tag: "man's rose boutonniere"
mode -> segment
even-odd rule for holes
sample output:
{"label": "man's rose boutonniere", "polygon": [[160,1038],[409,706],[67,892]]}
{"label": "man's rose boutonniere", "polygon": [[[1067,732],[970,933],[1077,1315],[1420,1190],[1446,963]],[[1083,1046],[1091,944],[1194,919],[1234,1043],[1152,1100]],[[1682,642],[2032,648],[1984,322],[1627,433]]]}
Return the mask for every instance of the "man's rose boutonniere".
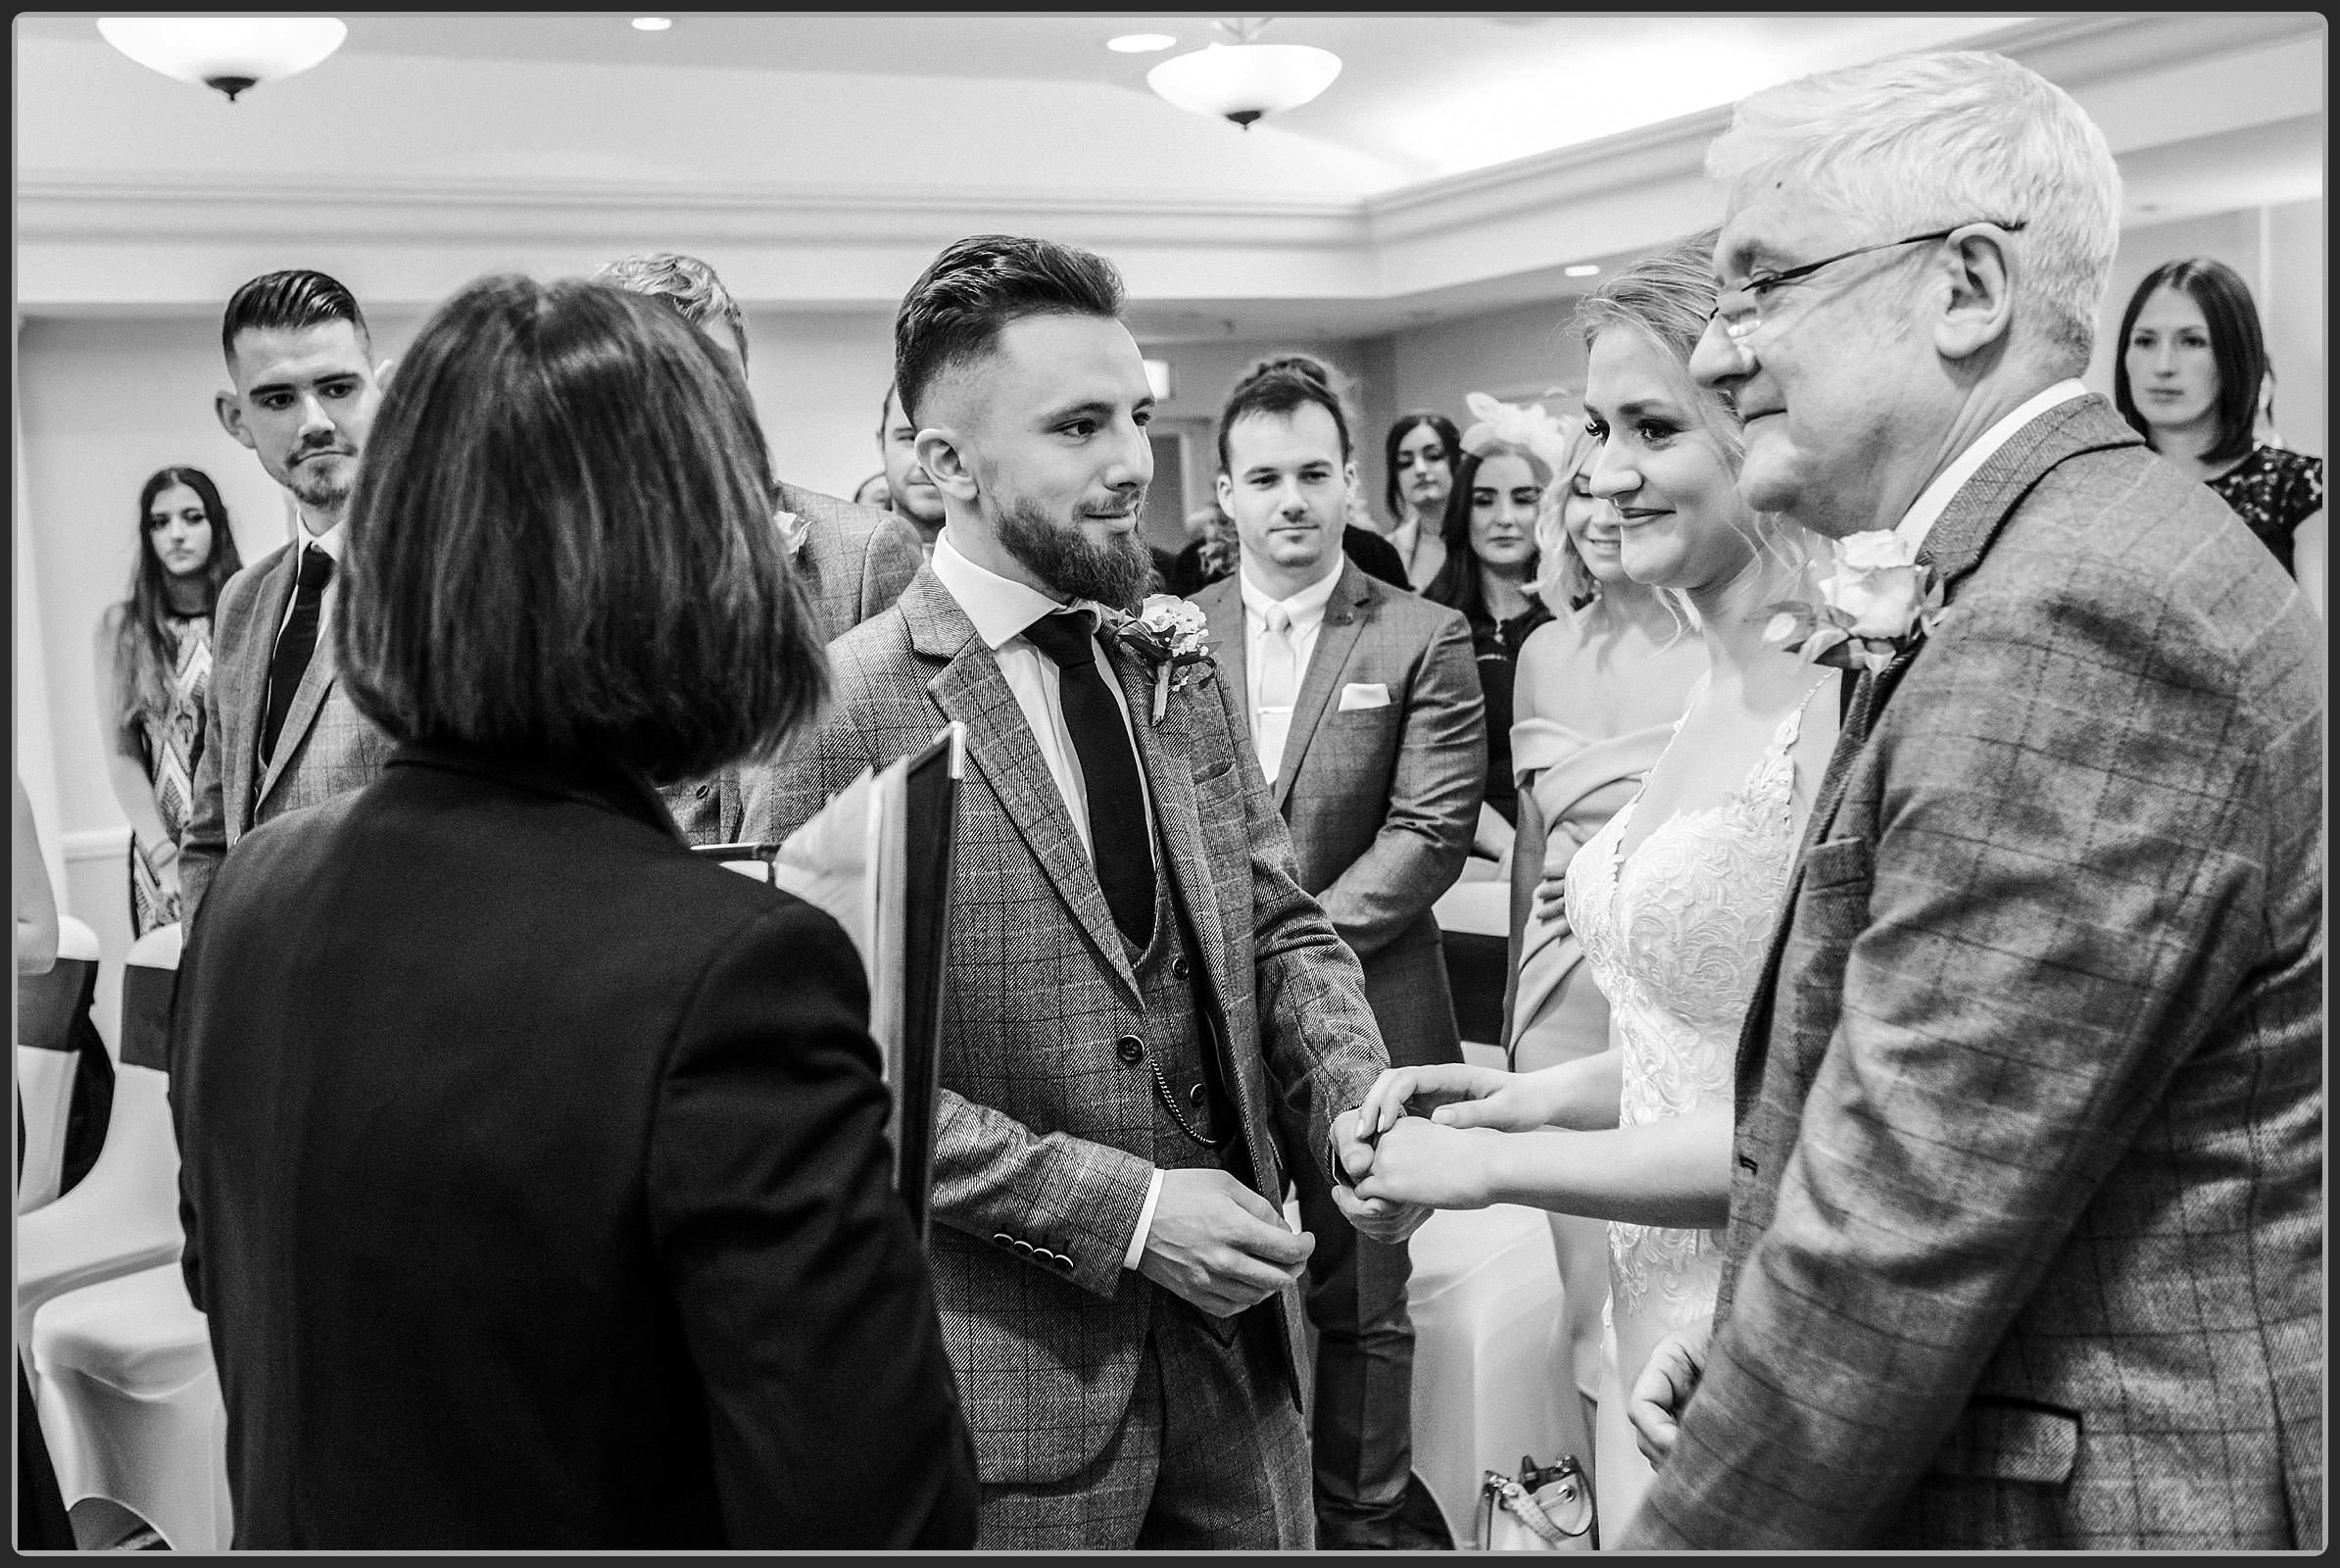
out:
{"label": "man's rose boutonniere", "polygon": [[1804,661],[1848,669],[1882,670],[1895,655],[1913,646],[1946,614],[1942,586],[1931,568],[1916,561],[1916,546],[1887,529],[1854,534],[1833,542],[1834,571],[1820,583],[1821,604],[1791,600],[1769,607],[1775,613],[1766,626],[1766,642],[1795,650]]}
{"label": "man's rose boutonniere", "polygon": [[1206,645],[1207,618],[1201,608],[1170,594],[1148,595],[1136,616],[1122,615],[1107,626],[1109,636],[1151,667],[1154,678],[1154,693],[1150,722],[1158,725],[1163,718],[1169,695],[1198,682],[1216,663]]}
{"label": "man's rose boutonniere", "polygon": [[775,524],[781,534],[785,551],[793,563],[802,551],[807,529],[806,521],[789,511],[776,511],[773,515]]}

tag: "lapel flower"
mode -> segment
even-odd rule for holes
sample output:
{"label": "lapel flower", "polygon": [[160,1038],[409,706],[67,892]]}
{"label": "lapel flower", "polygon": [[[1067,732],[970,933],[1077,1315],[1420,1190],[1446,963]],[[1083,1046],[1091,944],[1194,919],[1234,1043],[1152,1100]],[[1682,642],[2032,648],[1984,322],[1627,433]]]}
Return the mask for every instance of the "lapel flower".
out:
{"label": "lapel flower", "polygon": [[1860,532],[1832,542],[1833,571],[1819,583],[1821,602],[1787,601],[1768,607],[1774,613],[1764,632],[1767,643],[1791,649],[1807,662],[1847,669],[1861,667],[1877,672],[1936,626],[1946,612],[1942,585],[1931,566],[1917,561],[1917,546],[1888,529]]}
{"label": "lapel flower", "polygon": [[774,512],[773,520],[781,535],[786,552],[793,563],[800,554],[809,527],[804,518],[793,513],[784,510]]}
{"label": "lapel flower", "polygon": [[1187,689],[1211,670],[1215,662],[1206,645],[1207,617],[1199,606],[1170,594],[1149,594],[1135,616],[1106,612],[1105,631],[1118,645],[1144,662],[1152,671],[1154,692],[1150,722],[1157,725],[1162,721],[1170,693]]}

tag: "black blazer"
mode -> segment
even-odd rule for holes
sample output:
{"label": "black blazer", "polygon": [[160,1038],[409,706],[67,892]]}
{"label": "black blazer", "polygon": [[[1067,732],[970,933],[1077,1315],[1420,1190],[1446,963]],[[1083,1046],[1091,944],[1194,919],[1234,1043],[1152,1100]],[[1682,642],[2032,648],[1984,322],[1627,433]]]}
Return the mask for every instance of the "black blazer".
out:
{"label": "black blazer", "polygon": [[917,1240],[890,1180],[882,1087],[859,962],[837,924],[798,900],[690,855],[651,787],[605,764],[566,767],[408,745],[369,787],[255,829],[225,858],[182,962],[171,1053],[190,1296],[207,1314],[226,1403],[236,1546],[246,1548],[967,1547],[975,1536],[975,1464]]}

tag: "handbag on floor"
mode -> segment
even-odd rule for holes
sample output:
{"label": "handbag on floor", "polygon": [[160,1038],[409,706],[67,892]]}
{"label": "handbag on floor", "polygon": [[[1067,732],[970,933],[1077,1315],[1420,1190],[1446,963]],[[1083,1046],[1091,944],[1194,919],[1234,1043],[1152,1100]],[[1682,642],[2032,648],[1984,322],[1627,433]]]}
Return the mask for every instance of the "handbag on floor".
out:
{"label": "handbag on floor", "polygon": [[1594,1506],[1590,1486],[1577,1457],[1566,1453],[1550,1466],[1538,1467],[1531,1456],[1523,1456],[1516,1478],[1488,1470],[1485,1475],[1477,1508],[1477,1549],[1504,1551],[1595,1550]]}

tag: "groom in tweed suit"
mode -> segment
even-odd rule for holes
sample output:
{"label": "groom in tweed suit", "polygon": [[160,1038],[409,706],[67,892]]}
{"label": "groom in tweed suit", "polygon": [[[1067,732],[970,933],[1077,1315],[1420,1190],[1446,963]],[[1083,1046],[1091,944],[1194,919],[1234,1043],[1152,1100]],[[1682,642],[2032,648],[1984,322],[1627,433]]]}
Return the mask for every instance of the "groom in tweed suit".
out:
{"label": "groom in tweed suit", "polygon": [[[2102,136],[2063,92],[1997,55],[1914,56],[1789,84],[1746,101],[1708,165],[1731,191],[1715,262],[1724,296],[1691,368],[1733,396],[1747,426],[1746,496],[1832,537],[1884,528],[1939,579],[1949,612],[1858,682],[1740,1046],[1727,1271],[1712,1332],[1661,1346],[1632,1399],[1645,1450],[1671,1451],[1622,1543],[1629,1547],[2313,1548],[2321,1544],[2321,701],[2316,624],[2296,587],[2218,498],[2156,459],[2103,400],[2079,386],[2118,233],[2119,179]],[[1839,564],[1838,588],[1883,633],[1907,619],[1909,571]]]}
{"label": "groom in tweed suit", "polygon": [[363,787],[377,777],[393,744],[353,703],[336,677],[329,636],[334,573],[358,465],[390,366],[373,361],[369,329],[355,299],[341,282],[321,272],[294,269],[254,277],[235,292],[223,313],[222,348],[233,388],[217,395],[215,412],[221,424],[295,500],[299,516],[293,543],[243,568],[223,586],[214,615],[213,669],[180,862],[183,921],[190,929],[220,859],[245,833],[272,818]]}
{"label": "groom in tweed suit", "polygon": [[[978,1546],[995,1549],[1305,1548],[1312,1539],[1297,1278],[1313,1245],[1279,1214],[1289,1160],[1334,1171],[1336,1139],[1361,1167],[1353,1110],[1387,1062],[1353,956],[1295,879],[1291,841],[1249,750],[1240,697],[1213,675],[1163,695],[1147,666],[1091,617],[1136,602],[1149,562],[1137,525],[1150,472],[1150,397],[1109,264],[1048,242],[980,235],[946,249],[909,292],[896,320],[896,381],[949,519],[932,559],[894,608],[832,644],[835,707],[809,752],[747,773],[747,832],[781,838],[867,765],[891,762],[954,718],[965,723],[972,765],[961,804],[929,1260],[984,1482]],[[1341,1192],[1341,1213],[1379,1238],[1400,1241],[1425,1214]]]}

